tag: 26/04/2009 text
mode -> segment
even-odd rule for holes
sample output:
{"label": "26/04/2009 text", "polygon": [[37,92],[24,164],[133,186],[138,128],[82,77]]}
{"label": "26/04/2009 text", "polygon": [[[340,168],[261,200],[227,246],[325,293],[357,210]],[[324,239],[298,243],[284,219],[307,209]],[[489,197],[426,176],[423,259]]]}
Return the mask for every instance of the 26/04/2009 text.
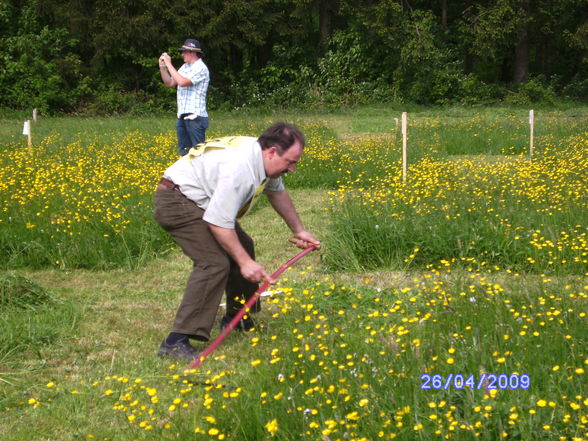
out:
{"label": "26/04/2009 text", "polygon": [[436,374],[432,375],[428,374],[421,375],[421,389],[426,389],[447,390],[451,388],[456,389],[462,389],[466,388],[479,390],[484,389],[529,389],[531,382],[530,376],[526,374],[518,375],[520,374],[492,374],[482,373],[476,378],[474,374],[466,375],[449,373],[447,376]]}

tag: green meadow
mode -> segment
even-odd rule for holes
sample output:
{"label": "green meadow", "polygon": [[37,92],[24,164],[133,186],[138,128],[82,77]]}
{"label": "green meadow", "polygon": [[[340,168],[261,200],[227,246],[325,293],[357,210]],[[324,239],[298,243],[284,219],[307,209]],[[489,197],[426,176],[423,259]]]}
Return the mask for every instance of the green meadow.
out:
{"label": "green meadow", "polygon": [[[22,134],[23,116],[1,120],[0,211],[0,327],[0,439],[7,440],[367,440],[588,440],[587,348],[588,236],[588,109],[535,110],[534,151],[530,156],[529,109],[501,107],[400,108],[364,107],[341,111],[298,113],[239,112],[212,114],[208,136],[257,135],[272,122],[286,120],[301,126],[308,140],[299,168],[284,180],[306,226],[323,244],[285,273],[267,295],[254,333],[234,333],[196,370],[155,357],[156,348],[169,330],[191,263],[152,219],[152,195],[163,170],[176,159],[173,118],[42,118],[32,124],[32,148]],[[288,243],[289,231],[263,199],[241,223],[256,241],[258,259],[271,273],[299,251]],[[408,111],[408,174],[402,175],[401,112]]]}

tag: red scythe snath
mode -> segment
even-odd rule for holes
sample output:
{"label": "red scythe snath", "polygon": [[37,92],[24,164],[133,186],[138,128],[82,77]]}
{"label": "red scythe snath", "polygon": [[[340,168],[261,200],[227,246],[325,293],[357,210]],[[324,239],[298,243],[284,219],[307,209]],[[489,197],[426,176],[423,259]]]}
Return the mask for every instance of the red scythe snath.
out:
{"label": "red scythe snath", "polygon": [[[266,290],[270,283],[265,282],[245,304],[243,308],[239,311],[217,337],[204,351],[200,353],[199,357],[192,362],[189,367],[190,369],[194,369],[200,366],[206,358],[209,355],[220,345],[227,336],[237,325],[242,318],[257,300],[261,294]],[[284,271],[306,255],[318,248],[316,245],[312,245],[305,249],[293,258],[281,266],[276,272],[271,275],[271,279],[277,279]]]}

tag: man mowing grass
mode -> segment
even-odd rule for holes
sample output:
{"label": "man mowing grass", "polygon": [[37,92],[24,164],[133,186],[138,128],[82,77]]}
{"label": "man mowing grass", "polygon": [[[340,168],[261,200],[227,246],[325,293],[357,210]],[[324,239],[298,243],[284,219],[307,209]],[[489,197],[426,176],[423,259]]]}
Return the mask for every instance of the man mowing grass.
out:
{"label": "man mowing grass", "polygon": [[[158,355],[192,361],[199,355],[188,340],[208,341],[223,293],[227,292],[227,310],[220,324],[222,330],[242,307],[242,302],[254,295],[260,281],[274,282],[264,268],[255,259],[254,243],[237,222],[251,207],[258,196],[264,192],[275,210],[284,220],[294,235],[290,240],[302,249],[320,243],[313,234],[305,230],[291,199],[282,182],[282,176],[294,170],[303,152],[305,137],[298,128],[286,123],[277,123],[268,128],[259,138],[238,136],[221,138],[200,144],[166,170],[155,193],[155,218],[162,228],[169,232],[193,263],[193,269],[189,277],[183,298],[176,314],[172,330],[159,346]],[[243,331],[254,329],[255,325],[250,316],[244,316],[236,329]],[[259,312],[259,302],[250,311]]]}

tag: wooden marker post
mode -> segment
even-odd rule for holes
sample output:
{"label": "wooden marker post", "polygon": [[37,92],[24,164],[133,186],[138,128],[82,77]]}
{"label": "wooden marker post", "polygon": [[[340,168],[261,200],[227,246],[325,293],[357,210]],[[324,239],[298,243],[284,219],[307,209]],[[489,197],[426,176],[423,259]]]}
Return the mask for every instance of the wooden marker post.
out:
{"label": "wooden marker post", "polygon": [[23,135],[27,135],[28,137],[28,146],[31,147],[32,147],[32,140],[31,129],[30,120],[28,120],[24,122],[23,131]]}
{"label": "wooden marker post", "polygon": [[532,158],[534,151],[534,111],[530,110],[529,114],[530,134],[530,155]]}
{"label": "wooden marker post", "polygon": [[402,112],[402,134],[403,138],[402,159],[402,176],[403,182],[406,182],[407,168],[407,112]]}
{"label": "wooden marker post", "polygon": [[34,122],[38,121],[37,120],[38,113],[36,108],[34,109],[33,110],[32,117]]}

